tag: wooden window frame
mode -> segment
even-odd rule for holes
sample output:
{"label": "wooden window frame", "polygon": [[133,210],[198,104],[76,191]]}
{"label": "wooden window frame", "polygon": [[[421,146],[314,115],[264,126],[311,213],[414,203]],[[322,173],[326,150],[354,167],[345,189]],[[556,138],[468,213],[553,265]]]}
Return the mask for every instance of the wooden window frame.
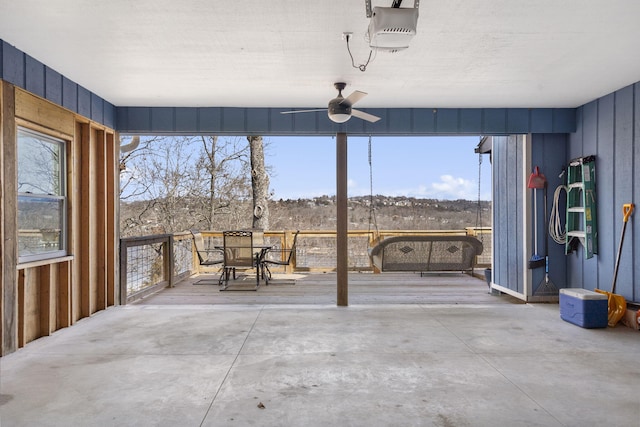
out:
{"label": "wooden window frame", "polygon": [[[67,153],[69,141],[59,137],[50,135],[41,131],[37,131],[25,126],[18,126],[16,134],[18,153],[20,149],[20,136],[25,135],[37,138],[42,141],[51,144],[56,144],[59,149],[59,155],[57,175],[60,181],[57,194],[32,192],[21,192],[19,188],[17,191],[18,203],[16,207],[18,211],[21,201],[31,201],[41,200],[48,202],[58,203],[60,205],[59,212],[59,217],[60,233],[56,248],[35,253],[21,254],[18,247],[18,263],[21,264],[37,261],[54,259],[67,256],[68,254],[68,202],[67,179],[66,175],[68,155]],[[20,168],[19,154],[18,157],[17,172],[19,172]],[[18,233],[20,232],[20,218],[18,214]],[[18,242],[21,236],[18,234]]]}

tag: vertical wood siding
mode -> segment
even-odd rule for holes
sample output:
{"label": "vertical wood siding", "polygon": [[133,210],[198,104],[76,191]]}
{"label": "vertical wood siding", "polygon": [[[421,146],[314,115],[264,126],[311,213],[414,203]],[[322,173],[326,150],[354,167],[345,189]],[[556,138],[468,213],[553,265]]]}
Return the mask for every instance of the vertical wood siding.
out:
{"label": "vertical wood siding", "polygon": [[493,225],[494,243],[493,250],[494,268],[492,280],[496,284],[519,294],[524,294],[523,271],[522,267],[525,254],[522,239],[524,222],[523,217],[521,189],[522,185],[523,155],[523,136],[512,135],[503,137],[494,137],[492,153],[493,173]]}
{"label": "vertical wood siding", "polygon": [[333,135],[342,132],[352,135],[502,135],[510,133],[522,133],[573,132],[575,128],[575,108],[541,109],[470,108],[452,109],[423,108],[365,109],[369,113],[383,117],[379,122],[373,123],[355,119],[339,125],[330,121],[324,111],[313,113],[284,115],[280,112],[288,108],[243,108],[221,107],[179,108],[167,107],[123,107],[117,107],[117,118],[118,130],[123,133],[144,134],[186,134],[247,135]]}
{"label": "vertical wood siding", "polygon": [[[0,188],[2,221],[0,225],[0,252],[2,256],[0,304],[0,335],[2,339],[0,355],[8,354],[36,339],[73,324],[78,320],[116,303],[117,245],[117,169],[118,149],[115,132],[2,80],[0,94],[0,120],[1,128],[0,173],[2,177]],[[16,126],[21,126],[53,135],[66,141],[67,150],[68,256],[18,265],[17,244],[18,239],[16,176]]]}
{"label": "vertical wood siding", "polygon": [[[548,219],[552,206],[554,189],[563,182],[558,176],[566,163],[567,134],[534,134],[529,136],[531,169],[537,165],[548,180],[547,201],[547,213],[544,212],[544,192],[541,188],[537,194],[538,227],[534,223],[533,190],[527,189],[529,171],[526,136],[522,135],[514,135],[503,137],[493,137],[492,161],[493,167],[493,222],[494,238],[493,261],[494,265],[493,278],[494,283],[513,292],[526,301],[535,296],[535,291],[544,279],[544,267],[528,271],[528,262],[534,252],[533,244],[534,240],[533,234],[537,228],[538,244],[538,255],[545,256],[544,242],[548,235],[545,225],[545,215]],[[566,263],[563,246],[558,245],[549,238],[548,245],[550,279],[557,288],[566,287]]]}
{"label": "vertical wood siding", "polygon": [[[569,136],[568,157],[573,158],[592,154],[596,155],[596,183],[598,226],[598,255],[586,261],[579,250],[577,254],[567,258],[567,274],[568,286],[590,289],[598,288],[606,290],[611,289],[616,256],[623,224],[622,217],[622,204],[634,202],[637,209],[640,202],[640,181],[638,177],[640,170],[640,82],[593,101],[579,108],[577,112],[577,130]],[[640,302],[640,221],[638,212],[636,209],[627,226],[615,293],[622,295],[629,301]]]}
{"label": "vertical wood siding", "polygon": [[[558,288],[567,287],[566,269],[567,261],[564,252],[564,245],[557,244],[549,237],[548,228],[548,223],[553,204],[554,191],[559,186],[564,184],[564,178],[559,176],[567,164],[567,148],[568,134],[532,134],[531,162],[532,167],[539,166],[541,172],[545,175],[547,182],[547,208],[546,217],[547,223],[545,228],[544,205],[543,190],[538,190],[538,244],[540,255],[544,257],[544,240],[547,239],[549,259],[549,274],[551,282]],[[534,291],[544,279],[544,268],[532,269],[532,285]],[[564,203],[559,206],[559,212],[564,213]],[[561,202],[564,200],[562,195]]]}

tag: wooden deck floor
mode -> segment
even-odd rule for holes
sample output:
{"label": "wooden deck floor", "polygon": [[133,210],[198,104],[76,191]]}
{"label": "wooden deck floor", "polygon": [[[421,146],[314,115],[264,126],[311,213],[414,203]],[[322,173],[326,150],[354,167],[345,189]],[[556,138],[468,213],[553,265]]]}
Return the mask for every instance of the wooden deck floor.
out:
{"label": "wooden deck floor", "polygon": [[[336,304],[336,273],[304,273],[303,274],[275,275],[267,287],[263,283],[255,292],[255,276],[240,277],[225,291],[221,291],[217,283],[217,275],[203,275],[189,278],[178,283],[172,288],[168,288],[135,303],[139,304],[167,305],[198,304]],[[349,305],[360,304],[502,304],[517,303],[521,301],[507,295],[493,295],[489,293],[488,286],[484,280],[464,274],[451,273],[429,274],[422,277],[417,273],[349,273]],[[207,281],[199,284],[203,279]]]}

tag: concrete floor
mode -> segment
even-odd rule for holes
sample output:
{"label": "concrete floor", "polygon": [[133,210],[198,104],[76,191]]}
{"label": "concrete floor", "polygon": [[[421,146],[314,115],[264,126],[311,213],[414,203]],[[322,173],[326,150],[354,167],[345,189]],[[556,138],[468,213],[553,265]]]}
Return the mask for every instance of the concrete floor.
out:
{"label": "concrete floor", "polygon": [[0,426],[20,426],[596,426],[640,426],[640,333],[627,327],[586,330],[559,319],[558,305],[506,303],[420,304],[365,304],[342,307],[326,304],[187,304],[167,305],[140,304],[108,309],[0,359]]}

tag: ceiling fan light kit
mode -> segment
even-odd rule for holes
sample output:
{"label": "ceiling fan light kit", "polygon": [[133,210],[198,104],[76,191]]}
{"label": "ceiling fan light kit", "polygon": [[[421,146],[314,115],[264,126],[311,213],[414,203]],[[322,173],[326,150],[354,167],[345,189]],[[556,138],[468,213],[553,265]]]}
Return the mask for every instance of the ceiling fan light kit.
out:
{"label": "ceiling fan light kit", "polygon": [[338,82],[340,83],[334,83],[334,87],[339,91],[338,97],[334,98],[329,102],[327,111],[329,117],[333,122],[338,123],[343,123],[349,120],[352,113],[351,102],[346,102],[341,92],[346,87],[346,83]]}
{"label": "ceiling fan light kit", "polygon": [[281,114],[306,113],[306,112],[327,111],[329,119],[336,123],[343,123],[347,121],[353,116],[357,117],[366,121],[373,123],[377,122],[381,118],[371,114],[352,108],[354,104],[367,95],[367,93],[360,91],[353,91],[347,98],[343,98],[342,91],[346,86],[346,83],[342,82],[337,82],[333,85],[338,91],[338,96],[330,101],[327,109],[298,110],[281,112]]}

